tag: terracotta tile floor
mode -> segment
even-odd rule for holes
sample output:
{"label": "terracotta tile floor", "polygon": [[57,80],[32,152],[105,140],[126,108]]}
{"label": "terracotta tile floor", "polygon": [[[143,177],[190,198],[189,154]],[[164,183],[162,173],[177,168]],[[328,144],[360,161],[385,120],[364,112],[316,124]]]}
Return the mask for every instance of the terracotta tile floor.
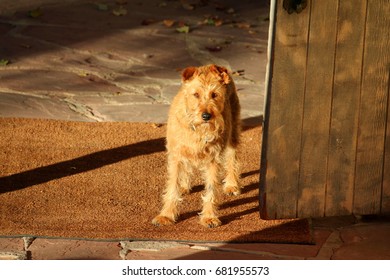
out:
{"label": "terracotta tile floor", "polygon": [[255,243],[247,244],[200,244],[165,242],[132,242],[128,241],[116,242],[108,242],[61,239],[49,239],[39,238],[35,239],[21,238],[0,238],[0,259],[66,260],[119,260],[124,259],[131,260],[213,260],[217,259],[226,260],[232,259],[249,260],[265,259],[272,260],[330,259],[365,260],[390,260],[390,217],[371,217],[369,221],[361,221],[352,216],[337,217],[317,219],[313,221],[314,245],[285,244]]}

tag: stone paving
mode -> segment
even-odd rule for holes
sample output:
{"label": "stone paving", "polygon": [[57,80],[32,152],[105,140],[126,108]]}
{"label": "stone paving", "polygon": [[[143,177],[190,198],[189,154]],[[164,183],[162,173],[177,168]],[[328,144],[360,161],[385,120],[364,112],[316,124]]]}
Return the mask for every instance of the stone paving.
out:
{"label": "stone paving", "polygon": [[313,235],[314,245],[260,243],[240,244],[231,244],[215,243],[211,244],[143,241],[125,241],[117,242],[82,240],[55,239],[39,238],[35,239],[29,238],[0,238],[0,260],[24,259],[43,260],[81,260],[85,259],[92,260],[175,260],[230,259],[251,260],[262,259],[277,260],[390,260],[390,219],[374,217],[367,220],[360,220],[352,216],[337,217],[316,219],[313,220]]}
{"label": "stone paving", "polygon": [[[180,71],[187,66],[214,63],[225,66],[232,71],[239,92],[244,123],[258,124],[263,114],[265,73],[268,25],[268,1],[164,0],[135,1],[131,0],[84,0],[1,0],[0,5],[0,117],[48,118],[81,121],[122,121],[162,123],[166,121],[168,107],[180,84]],[[388,218],[346,216],[330,218],[312,219],[314,245],[282,244],[204,244],[124,241],[118,242],[37,238],[0,238],[0,259],[229,259],[390,259],[390,222]]]}
{"label": "stone paving", "polygon": [[[169,105],[180,84],[180,71],[187,66],[215,63],[226,67],[233,72],[243,107],[242,118],[247,119],[261,116],[263,111],[264,87],[268,26],[268,6],[260,2],[250,1],[225,1],[220,3],[216,1],[164,1],[160,0],[138,1],[42,1],[47,5],[26,5],[21,8],[9,7],[12,0],[7,0],[0,3],[0,60],[4,61],[0,69],[0,116],[55,118],[82,121],[122,121],[165,122]],[[116,15],[115,11],[121,7],[127,15]],[[121,6],[117,2],[128,3]]]}

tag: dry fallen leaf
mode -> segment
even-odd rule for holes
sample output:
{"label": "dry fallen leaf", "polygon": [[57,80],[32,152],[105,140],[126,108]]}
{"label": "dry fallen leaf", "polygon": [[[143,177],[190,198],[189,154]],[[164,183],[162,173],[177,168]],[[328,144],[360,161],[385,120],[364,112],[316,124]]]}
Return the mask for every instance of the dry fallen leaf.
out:
{"label": "dry fallen leaf", "polygon": [[206,49],[211,52],[218,52],[222,50],[222,47],[218,45],[214,46],[207,46]]}
{"label": "dry fallen leaf", "polygon": [[203,24],[210,25],[214,25],[215,24],[213,19],[207,18],[203,21]]}
{"label": "dry fallen leaf", "polygon": [[215,19],[214,25],[218,27],[222,25],[223,24],[223,20],[221,19],[217,19],[216,21]]}
{"label": "dry fallen leaf", "polygon": [[251,24],[246,22],[239,22],[241,23],[236,23],[236,26],[241,29],[249,29],[251,26]]}
{"label": "dry fallen leaf", "polygon": [[118,7],[113,9],[112,12],[115,16],[122,16],[126,15],[128,11],[127,10],[127,9],[122,6],[120,6]]}
{"label": "dry fallen leaf", "polygon": [[237,76],[243,76],[245,74],[245,70],[241,69],[243,70],[237,70],[232,73],[232,75]]}
{"label": "dry fallen leaf", "polygon": [[210,18],[210,16],[206,18],[203,22],[203,24],[208,25],[217,26],[217,27],[222,25],[225,22],[217,16],[211,16]]}
{"label": "dry fallen leaf", "polygon": [[37,9],[32,10],[31,9],[28,13],[29,16],[33,18],[37,18],[43,15],[43,13],[41,9],[39,8],[35,8]]}
{"label": "dry fallen leaf", "polygon": [[234,14],[235,12],[236,11],[232,8],[225,5],[221,3],[214,3],[214,6],[216,10],[223,11],[226,13],[230,14]]}
{"label": "dry fallen leaf", "polygon": [[176,27],[176,31],[180,33],[189,33],[190,29],[189,26],[185,25],[177,28]]}
{"label": "dry fallen leaf", "polygon": [[108,11],[108,5],[103,3],[95,3],[96,7],[99,11]]}
{"label": "dry fallen leaf", "polygon": [[175,23],[175,21],[170,19],[165,19],[167,20],[163,20],[163,24],[167,27],[172,27]]}
{"label": "dry fallen leaf", "polygon": [[235,12],[236,11],[232,8],[230,8],[226,10],[226,13],[230,14],[234,14]]}
{"label": "dry fallen leaf", "polygon": [[0,59],[0,66],[5,66],[9,64],[11,62],[7,59]]}
{"label": "dry fallen leaf", "polygon": [[86,77],[90,74],[88,72],[81,70],[77,72],[78,76],[82,77]]}
{"label": "dry fallen leaf", "polygon": [[195,6],[188,3],[186,2],[188,1],[182,0],[181,0],[181,4],[184,9],[189,10],[194,10],[195,7],[193,7]]}

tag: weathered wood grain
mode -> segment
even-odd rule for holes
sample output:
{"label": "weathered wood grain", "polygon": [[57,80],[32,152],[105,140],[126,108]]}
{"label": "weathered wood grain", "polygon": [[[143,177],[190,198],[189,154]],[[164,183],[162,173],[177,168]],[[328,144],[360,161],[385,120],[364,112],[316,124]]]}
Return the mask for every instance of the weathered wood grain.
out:
{"label": "weathered wood grain", "polygon": [[337,21],[338,0],[329,0],[327,1],[311,1],[310,30],[309,35],[307,63],[303,123],[299,183],[298,206],[298,217],[320,216],[324,215],[326,184],[330,118],[332,99],[332,91]]}
{"label": "weathered wood grain", "polygon": [[387,124],[385,146],[385,159],[384,170],[383,175],[384,173],[383,179],[381,212],[383,214],[390,214],[390,110],[390,71],[389,69],[388,86],[388,94],[387,117]]}
{"label": "weathered wood grain", "polygon": [[267,99],[267,104],[270,108],[264,128],[269,139],[263,151],[263,155],[267,158],[267,163],[262,165],[263,183],[262,187],[262,201],[266,200],[266,204],[261,204],[261,217],[268,219],[295,217],[297,213],[297,202],[300,152],[304,93],[306,66],[307,43],[309,20],[309,9],[303,10],[299,15],[295,13],[289,15],[282,7],[282,0],[278,0],[277,5],[274,50],[272,82],[271,81],[272,93]]}
{"label": "weathered wood grain", "polygon": [[309,5],[299,14],[294,12],[290,14],[283,10],[282,0],[277,0],[277,9],[270,82],[271,88],[267,94],[266,113],[264,122],[260,193],[261,217],[266,219],[361,214],[390,213],[390,49],[390,0],[346,0],[308,1]]}
{"label": "weathered wood grain", "polygon": [[354,1],[340,0],[339,5],[336,47],[335,71],[334,76],[332,110],[329,149],[329,160],[327,180],[326,203],[325,215],[328,216],[350,214],[352,210],[355,168],[356,160],[356,142],[358,130],[358,120],[360,100],[364,34],[365,30],[366,6],[366,1]]}
{"label": "weathered wood grain", "polygon": [[377,0],[373,1],[368,1],[365,39],[364,46],[364,54],[359,123],[359,128],[357,148],[357,155],[354,196],[353,212],[359,214],[375,214],[380,213],[382,190],[385,138],[386,132],[387,118],[389,69],[390,61],[389,53],[390,45],[389,38],[390,23],[389,19],[390,11],[390,2],[387,0]]}

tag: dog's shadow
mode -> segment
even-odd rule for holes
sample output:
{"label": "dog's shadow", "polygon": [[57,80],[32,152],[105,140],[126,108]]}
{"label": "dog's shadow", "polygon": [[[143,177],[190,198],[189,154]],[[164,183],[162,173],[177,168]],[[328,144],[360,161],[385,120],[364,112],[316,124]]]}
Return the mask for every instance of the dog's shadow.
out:
{"label": "dog's shadow", "polygon": [[[259,182],[257,182],[243,187],[241,195],[237,196],[233,200],[227,201],[221,204],[219,208],[221,210],[224,212],[229,212],[229,214],[226,214],[219,217],[224,225],[228,224],[235,220],[236,220],[245,215],[251,214],[255,212],[259,211],[259,207],[249,207],[245,210],[238,210],[239,206],[242,209],[242,205],[251,204],[258,201],[259,197],[258,196]],[[198,215],[201,210],[200,208],[199,211],[194,211],[186,212],[181,214],[179,219],[179,223],[191,218],[198,216]],[[195,194],[204,191],[204,185],[198,184],[191,188],[190,194]],[[249,172],[241,174],[241,178],[244,178],[258,174],[259,174],[259,169],[254,171]],[[227,199],[222,198],[223,200]],[[227,211],[225,210],[230,209]]]}
{"label": "dog's shadow", "polygon": [[251,207],[244,210],[238,211],[234,210],[238,207],[247,204],[251,204],[254,202],[258,202],[259,200],[258,192],[254,191],[259,189],[259,183],[253,183],[243,188],[242,195],[248,194],[253,192],[250,196],[242,198],[241,199],[239,195],[235,200],[222,204],[220,207],[221,210],[225,209],[229,209],[229,214],[220,217],[223,224],[228,224],[233,221],[245,215],[251,214],[259,211],[259,206]]}
{"label": "dog's shadow", "polygon": [[191,188],[190,194],[194,193],[198,193],[203,191],[204,189],[204,185],[198,184],[196,185],[195,186]]}
{"label": "dog's shadow", "polygon": [[[204,185],[202,184],[194,184],[196,185],[192,187],[190,193],[196,193],[200,192],[204,190]],[[249,172],[243,173],[241,174],[240,178],[243,179],[250,176],[254,175],[259,174],[260,171],[258,170],[254,170]],[[250,185],[245,187],[242,190],[242,194],[243,194],[252,190],[253,190]]]}

